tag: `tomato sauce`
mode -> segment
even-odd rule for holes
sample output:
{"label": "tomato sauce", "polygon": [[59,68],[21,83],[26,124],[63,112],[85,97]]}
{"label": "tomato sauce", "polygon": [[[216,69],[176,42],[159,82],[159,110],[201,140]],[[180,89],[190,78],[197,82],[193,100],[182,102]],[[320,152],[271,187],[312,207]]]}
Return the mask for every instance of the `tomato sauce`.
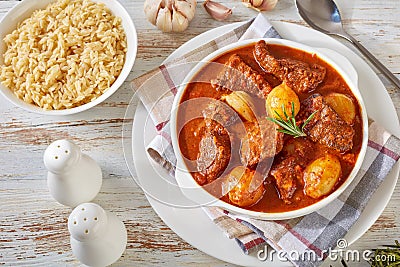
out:
{"label": "tomato sauce", "polygon": [[[312,54],[296,49],[284,46],[268,44],[270,53],[277,58],[288,58],[297,60],[308,63],[309,65],[318,64],[326,68],[326,74],[324,79],[313,92],[305,93],[297,93],[300,102],[313,94],[318,93],[324,96],[333,92],[344,94],[352,99],[356,106],[356,114],[354,122],[352,126],[355,131],[353,139],[353,148],[349,151],[345,153],[340,153],[318,143],[313,143],[312,155],[310,157],[317,158],[328,152],[335,155],[339,158],[342,170],[341,176],[335,186],[335,190],[347,179],[354,166],[362,145],[362,129],[361,108],[356,98],[345,81],[335,69],[316,55]],[[284,203],[280,197],[274,182],[274,178],[268,173],[263,173],[265,180],[264,184],[265,192],[261,200],[252,206],[243,208],[250,210],[262,212],[281,212],[299,209],[310,205],[324,198],[316,199],[307,196],[301,186],[298,187],[293,196],[290,204]],[[199,146],[202,136],[201,131],[197,131],[204,121],[200,116],[195,119],[190,119],[196,114],[201,113],[201,106],[195,105],[183,105],[178,112],[178,127],[182,128],[179,135],[179,143],[183,156],[191,160],[196,160],[199,152]],[[214,89],[208,81],[215,78],[218,73],[214,68],[208,68],[207,65],[194,76],[194,81],[206,81],[204,82],[193,82],[188,84],[181,99],[181,103],[193,99],[201,97],[207,97],[216,99],[220,99],[224,92]],[[237,54],[250,66],[255,70],[262,74],[272,87],[279,85],[282,82],[272,75],[264,72],[253,57],[254,43],[226,53],[213,61],[222,64],[224,64],[232,54]],[[265,114],[265,100],[255,96],[253,98],[258,114]],[[230,168],[241,165],[238,155],[233,152]],[[285,146],[289,141],[294,138],[285,134]],[[220,199],[229,203],[228,196],[224,196]],[[274,160],[280,160],[279,153]]]}

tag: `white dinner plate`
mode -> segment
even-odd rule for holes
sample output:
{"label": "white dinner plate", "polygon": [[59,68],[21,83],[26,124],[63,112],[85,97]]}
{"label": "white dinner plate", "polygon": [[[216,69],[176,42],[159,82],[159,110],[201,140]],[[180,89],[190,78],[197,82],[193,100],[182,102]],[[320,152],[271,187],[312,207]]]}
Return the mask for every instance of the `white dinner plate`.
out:
{"label": "white dinner plate", "polygon": [[[152,207],[159,216],[177,235],[196,248],[214,257],[227,262],[245,266],[291,266],[290,262],[282,262],[277,259],[273,262],[259,260],[253,255],[245,255],[234,240],[228,239],[217,227],[200,208],[192,209],[175,208],[161,203],[150,197],[147,197]],[[400,127],[396,111],[391,99],[384,86],[375,73],[358,55],[338,41],[328,36],[309,28],[294,24],[282,22],[272,22],[273,25],[283,38],[299,42],[314,47],[324,47],[337,51],[346,57],[354,66],[358,73],[359,79],[359,88],[364,99],[368,115],[394,134],[400,136]],[[125,151],[126,159],[132,175],[144,179],[151,179],[160,175],[168,176],[167,172],[152,162],[145,150],[144,140],[151,140],[151,135],[156,136],[155,128],[147,126],[146,139],[143,132],[148,115],[143,106],[139,104],[134,115],[134,121],[131,129],[123,129],[132,133],[124,142],[128,142],[133,152],[133,156],[129,157]],[[379,217],[389,201],[395,187],[400,169],[400,165],[396,164],[394,168],[375,193],[359,219],[347,234],[345,238],[349,244],[353,243],[365,233]],[[183,45],[170,55],[169,59],[175,58],[204,43],[240,25],[240,23],[234,23],[210,30],[192,39]],[[131,159],[134,163],[136,168],[132,168]],[[128,108],[127,115],[131,112],[135,112]]]}

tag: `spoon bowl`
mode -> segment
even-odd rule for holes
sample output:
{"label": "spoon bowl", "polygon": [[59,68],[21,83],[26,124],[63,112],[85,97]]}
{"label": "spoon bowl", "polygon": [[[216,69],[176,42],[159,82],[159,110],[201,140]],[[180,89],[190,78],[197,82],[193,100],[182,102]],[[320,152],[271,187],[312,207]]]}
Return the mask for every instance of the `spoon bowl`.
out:
{"label": "spoon bowl", "polygon": [[309,25],[313,27],[326,34],[339,33],[343,32],[340,13],[336,4],[332,1],[316,1],[310,0],[304,1],[300,0],[296,0],[296,5],[300,15]]}
{"label": "spoon bowl", "polygon": [[363,46],[353,37],[344,30],[341,17],[338,6],[336,4],[333,0],[296,0],[296,6],[301,17],[313,28],[326,34],[338,36],[347,40],[355,46],[364,56],[368,58],[375,67],[379,70],[395,85],[400,89],[400,80]]}

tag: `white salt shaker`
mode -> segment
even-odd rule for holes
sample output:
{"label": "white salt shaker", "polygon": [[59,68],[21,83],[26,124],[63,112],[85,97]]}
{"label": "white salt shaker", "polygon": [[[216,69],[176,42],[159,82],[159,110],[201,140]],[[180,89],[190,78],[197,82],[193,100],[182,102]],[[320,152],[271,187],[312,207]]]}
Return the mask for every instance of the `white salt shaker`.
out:
{"label": "white salt shaker", "polygon": [[55,200],[64,205],[74,207],[82,203],[91,201],[99,193],[102,183],[102,173],[98,164],[91,158],[87,155],[81,152],[79,146],[68,140],[57,140],[49,145],[44,154],[44,163],[48,171],[47,182],[50,193]]}
{"label": "white salt shaker", "polygon": [[124,224],[113,214],[105,211],[102,207],[94,203],[82,203],[73,210],[68,219],[68,227],[70,234],[70,241],[73,254],[84,264],[90,266],[107,266],[117,261],[125,250],[127,242],[127,232]]}

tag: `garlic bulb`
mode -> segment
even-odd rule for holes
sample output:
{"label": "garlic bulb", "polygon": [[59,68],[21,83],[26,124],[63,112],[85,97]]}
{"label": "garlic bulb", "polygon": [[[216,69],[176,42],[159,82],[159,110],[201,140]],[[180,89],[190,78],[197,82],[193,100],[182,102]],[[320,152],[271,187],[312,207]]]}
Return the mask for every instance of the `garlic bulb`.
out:
{"label": "garlic bulb", "polygon": [[252,8],[258,11],[268,11],[273,9],[276,5],[278,1],[279,0],[242,0],[243,4],[248,7],[251,8]]}
{"label": "garlic bulb", "polygon": [[151,23],[164,32],[179,32],[184,31],[188,27],[189,23],[193,18],[195,14],[196,4],[196,0],[145,0],[144,7],[144,11],[147,18]]}
{"label": "garlic bulb", "polygon": [[219,3],[209,0],[205,0],[205,1],[203,4],[203,5],[206,10],[210,15],[210,16],[219,21],[222,21],[228,18],[232,13],[232,9],[229,8]]}

